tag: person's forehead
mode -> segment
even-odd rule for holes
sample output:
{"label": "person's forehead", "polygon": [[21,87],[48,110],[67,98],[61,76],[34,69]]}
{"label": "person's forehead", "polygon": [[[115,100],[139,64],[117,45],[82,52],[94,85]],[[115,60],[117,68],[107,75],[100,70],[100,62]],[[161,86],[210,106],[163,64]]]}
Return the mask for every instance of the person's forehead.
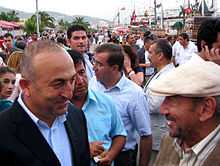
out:
{"label": "person's forehead", "polygon": [[151,50],[155,50],[156,44],[156,43],[152,44],[151,44],[149,48]]}
{"label": "person's forehead", "polygon": [[10,36],[6,37],[4,37],[4,39],[11,40],[12,40],[12,37]]}
{"label": "person's forehead", "polygon": [[[68,56],[70,55],[63,50],[49,51],[47,51],[46,50],[34,56],[32,60],[33,65],[43,65],[43,67],[47,67],[49,65],[64,65],[66,63],[71,62],[73,63],[70,56]],[[54,63],[51,63],[52,62]]]}
{"label": "person's forehead", "polygon": [[15,74],[10,72],[8,72],[3,74],[0,76],[0,78],[2,78],[15,77]]}
{"label": "person's forehead", "polygon": [[85,31],[81,30],[80,31],[76,31],[72,32],[72,37],[75,36],[87,36]]}
{"label": "person's forehead", "polygon": [[75,64],[75,67],[76,71],[79,71],[83,69],[85,70],[85,66],[84,66],[83,62],[79,62]]}
{"label": "person's forehead", "polygon": [[95,59],[95,60],[103,62],[107,61],[109,53],[107,52],[99,52],[101,53],[96,53],[94,57]]}
{"label": "person's forehead", "polygon": [[183,40],[185,39],[181,36],[179,36],[178,38],[179,40]]}

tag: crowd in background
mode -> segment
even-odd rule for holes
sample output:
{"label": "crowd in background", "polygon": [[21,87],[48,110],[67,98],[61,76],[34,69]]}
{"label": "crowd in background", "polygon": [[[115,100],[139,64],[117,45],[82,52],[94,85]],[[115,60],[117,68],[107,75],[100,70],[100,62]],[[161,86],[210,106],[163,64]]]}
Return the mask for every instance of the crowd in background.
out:
{"label": "crowd in background", "polygon": [[[212,19],[202,24],[198,32],[197,43],[191,42],[188,34],[183,32],[174,37],[168,36],[161,38],[149,31],[137,31],[123,34],[109,31],[92,33],[88,34],[83,26],[77,25],[70,26],[66,32],[58,31],[43,32],[40,37],[35,32],[28,36],[17,36],[7,33],[0,37],[0,111],[10,108],[20,95],[29,93],[23,90],[19,83],[26,73],[20,70],[29,64],[20,63],[27,53],[25,50],[42,41],[49,41],[56,44],[72,57],[75,66],[76,74],[74,89],[70,100],[73,105],[84,112],[87,122],[88,137],[91,161],[90,165],[110,165],[114,162],[114,166],[155,165],[202,165],[208,161],[208,157],[214,148],[218,146],[219,136],[219,118],[216,114],[217,119],[211,111],[219,110],[218,99],[212,98],[220,95],[220,80],[212,75],[218,75],[219,70],[220,26],[219,19]],[[187,103],[191,97],[196,99],[202,109],[194,118],[198,121],[194,122],[190,117],[182,116],[190,125],[184,123],[177,113],[170,114],[168,110],[175,107],[184,107],[180,101]],[[171,137],[175,137],[186,144],[177,143],[179,157],[169,150],[172,145],[171,138],[163,137],[169,132]],[[201,149],[196,149],[195,145],[208,136],[215,140],[212,148],[207,141],[202,143],[208,147],[208,152],[202,151],[207,147],[200,144]],[[194,139],[192,135],[199,136],[194,132],[199,132],[199,126],[210,125],[201,129],[208,131],[202,131],[203,137]],[[181,133],[171,133],[176,131],[174,123],[180,123]],[[171,153],[169,157],[164,157],[167,149]],[[189,144],[188,139],[193,139],[193,144]],[[197,105],[192,105],[192,109],[197,109]],[[187,159],[182,157],[188,155],[192,157]],[[203,77],[200,72],[205,72]],[[216,130],[211,136],[209,134]],[[194,70],[193,66],[199,70]],[[210,65],[208,61],[212,61]]]}

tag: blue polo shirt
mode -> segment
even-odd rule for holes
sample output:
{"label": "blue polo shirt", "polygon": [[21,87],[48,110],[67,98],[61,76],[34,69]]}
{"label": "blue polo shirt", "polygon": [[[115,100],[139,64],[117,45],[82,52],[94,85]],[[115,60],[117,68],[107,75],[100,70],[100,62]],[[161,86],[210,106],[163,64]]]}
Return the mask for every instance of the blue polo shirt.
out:
{"label": "blue polo shirt", "polygon": [[104,85],[100,82],[96,80],[96,76],[91,79],[89,84],[90,88],[101,91],[108,95],[112,97],[116,106],[116,107],[120,114],[126,130],[127,134],[127,138],[125,146],[123,150],[128,150],[135,149],[135,145],[137,144],[138,135],[141,136],[146,136],[151,135],[150,118],[149,114],[149,110],[145,94],[144,95],[143,89],[136,84],[130,80],[126,78],[124,74],[123,73],[120,79],[113,87],[106,89]]}
{"label": "blue polo shirt", "polygon": [[120,115],[116,110],[116,108],[113,101],[110,96],[105,95],[104,93],[88,89],[88,94],[87,99],[85,103],[82,108],[83,111],[86,117],[87,123],[89,142],[97,141],[101,141],[105,143],[103,145],[106,151],[110,148],[112,142],[112,138],[119,135],[123,136],[127,135],[122,121]]}

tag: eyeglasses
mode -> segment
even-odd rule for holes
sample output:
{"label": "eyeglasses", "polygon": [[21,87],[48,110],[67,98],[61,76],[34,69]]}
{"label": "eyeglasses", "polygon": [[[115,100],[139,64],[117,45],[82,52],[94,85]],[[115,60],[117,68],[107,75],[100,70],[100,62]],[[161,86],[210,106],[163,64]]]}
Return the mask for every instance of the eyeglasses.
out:
{"label": "eyeglasses", "polygon": [[14,85],[16,81],[15,79],[11,80],[6,78],[7,79],[2,79],[1,78],[0,83],[5,84],[7,84],[12,83],[10,84]]}
{"label": "eyeglasses", "polygon": [[95,66],[99,67],[103,67],[104,66],[103,63],[102,63],[98,61],[94,58],[92,58],[92,64]]}

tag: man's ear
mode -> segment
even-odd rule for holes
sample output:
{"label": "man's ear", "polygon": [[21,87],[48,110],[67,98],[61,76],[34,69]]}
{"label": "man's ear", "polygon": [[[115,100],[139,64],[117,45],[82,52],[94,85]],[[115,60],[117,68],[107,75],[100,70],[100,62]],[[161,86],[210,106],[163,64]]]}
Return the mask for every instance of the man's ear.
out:
{"label": "man's ear", "polygon": [[115,65],[112,66],[113,71],[119,71],[119,66],[115,64]]}
{"label": "man's ear", "polygon": [[66,39],[66,42],[69,47],[70,45],[70,39]]}
{"label": "man's ear", "polygon": [[215,114],[217,105],[216,100],[214,97],[205,97],[202,102],[202,106],[200,112],[200,118],[199,118],[201,122],[207,121],[208,120],[214,117],[212,116],[216,116],[213,114]]}
{"label": "man's ear", "polygon": [[24,95],[26,96],[30,96],[30,81],[29,81],[25,79],[20,79],[19,84],[21,88]]}

